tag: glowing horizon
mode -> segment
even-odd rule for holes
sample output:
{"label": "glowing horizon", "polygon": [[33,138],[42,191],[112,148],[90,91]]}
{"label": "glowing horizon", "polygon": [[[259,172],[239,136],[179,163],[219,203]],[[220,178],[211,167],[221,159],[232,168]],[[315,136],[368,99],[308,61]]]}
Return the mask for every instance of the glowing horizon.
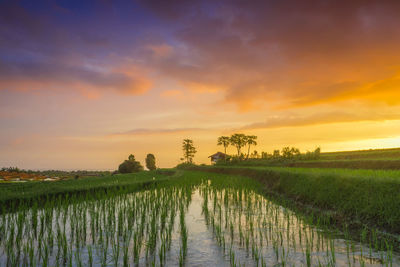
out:
{"label": "glowing horizon", "polygon": [[3,1],[0,7],[0,167],[16,166],[26,169],[114,169],[132,152],[143,164],[146,153],[154,153],[159,167],[171,167],[179,163],[182,156],[181,143],[184,138],[192,138],[197,148],[195,163],[209,163],[208,156],[224,149],[216,145],[218,136],[240,132],[259,136],[256,151],[271,152],[284,146],[296,146],[303,152],[319,146],[322,152],[379,148],[400,147],[400,33],[400,3],[396,1],[360,1],[344,2],[315,0],[303,2],[256,1],[251,4],[239,1],[146,1],[137,1],[73,3],[69,1]]}

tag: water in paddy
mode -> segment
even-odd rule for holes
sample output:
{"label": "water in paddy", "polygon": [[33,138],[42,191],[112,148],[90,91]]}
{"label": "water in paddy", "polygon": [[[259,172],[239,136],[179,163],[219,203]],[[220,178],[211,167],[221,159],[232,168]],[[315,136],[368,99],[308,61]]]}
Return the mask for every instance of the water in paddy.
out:
{"label": "water in paddy", "polygon": [[3,214],[0,219],[0,266],[175,266],[179,265],[192,266],[400,266],[400,255],[392,252],[391,245],[361,244],[344,238],[340,235],[321,230],[304,222],[301,218],[291,211],[273,203],[250,189],[218,188],[208,181],[198,186],[184,186],[166,187],[130,194],[119,194],[94,201],[76,201],[72,198],[68,202],[48,203],[42,208],[35,207],[15,213]]}

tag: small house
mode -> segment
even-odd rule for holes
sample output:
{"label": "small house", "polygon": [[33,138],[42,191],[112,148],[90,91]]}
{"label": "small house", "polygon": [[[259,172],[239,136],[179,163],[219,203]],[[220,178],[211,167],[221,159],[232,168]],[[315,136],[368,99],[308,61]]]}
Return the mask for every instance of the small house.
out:
{"label": "small house", "polygon": [[221,152],[218,152],[214,154],[208,157],[211,158],[211,162],[214,163],[218,162],[216,161],[224,160],[230,157],[226,154]]}

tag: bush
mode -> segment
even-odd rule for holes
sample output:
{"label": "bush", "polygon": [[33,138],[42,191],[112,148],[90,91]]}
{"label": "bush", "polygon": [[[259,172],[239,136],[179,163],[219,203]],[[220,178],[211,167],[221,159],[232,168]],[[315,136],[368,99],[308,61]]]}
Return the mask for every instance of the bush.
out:
{"label": "bush", "polygon": [[156,169],[155,156],[152,154],[147,154],[145,161],[146,163],[146,168],[149,170],[154,170]]}
{"label": "bush", "polygon": [[128,160],[126,160],[122,163],[119,165],[118,169],[119,173],[132,173],[142,171],[145,169],[143,167],[138,160],[137,162],[132,154],[128,157]]}

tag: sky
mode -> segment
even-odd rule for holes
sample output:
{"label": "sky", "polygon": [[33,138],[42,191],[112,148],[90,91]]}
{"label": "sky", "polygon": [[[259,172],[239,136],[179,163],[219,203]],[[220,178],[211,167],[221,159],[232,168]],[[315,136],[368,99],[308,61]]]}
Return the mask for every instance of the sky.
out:
{"label": "sky", "polygon": [[[400,10],[400,1],[370,0],[339,1],[329,0],[282,1],[270,0],[216,0],[190,1],[186,0],[90,1],[8,1],[0,0],[0,167],[15,166],[26,169],[66,169],[113,170],[132,153],[143,163],[147,153],[154,153],[159,167],[171,167],[180,162],[182,139],[191,138],[198,151],[194,159],[195,163],[209,163],[208,156],[224,149],[216,145],[218,136],[239,133],[258,135],[257,151],[271,152],[286,146],[296,146],[303,152],[321,147],[321,152],[392,147],[400,147]],[[234,148],[228,147],[228,153],[234,153]]]}

